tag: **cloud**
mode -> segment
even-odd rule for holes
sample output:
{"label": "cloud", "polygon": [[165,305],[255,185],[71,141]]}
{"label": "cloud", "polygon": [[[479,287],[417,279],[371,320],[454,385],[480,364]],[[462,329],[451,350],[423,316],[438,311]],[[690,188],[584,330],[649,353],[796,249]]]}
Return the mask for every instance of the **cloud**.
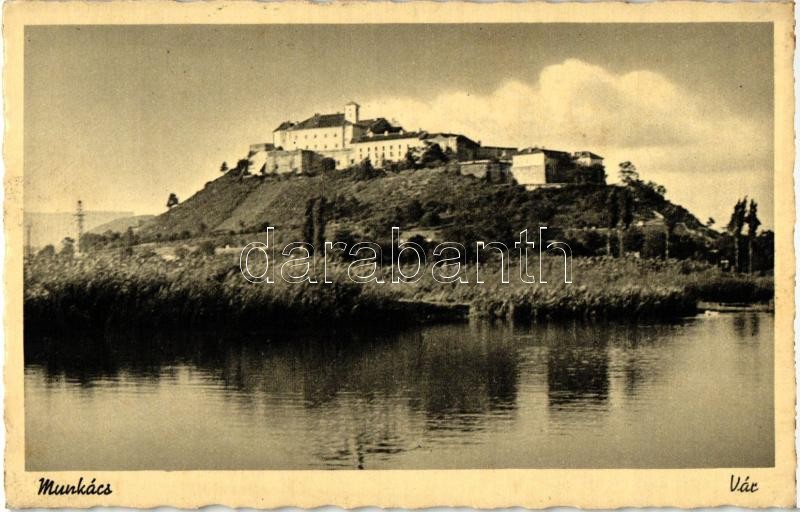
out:
{"label": "cloud", "polygon": [[[394,117],[408,129],[422,128],[431,131],[450,131],[463,133],[486,144],[525,147],[534,145],[573,151],[587,149],[604,155],[610,179],[615,180],[617,162],[633,160],[644,178],[662,183],[682,197],[669,194],[672,199],[699,209],[698,215],[726,215],[710,205],[721,200],[703,202],[689,197],[688,180],[699,173],[707,184],[710,176],[750,183],[756,190],[768,190],[762,184],[772,182],[772,138],[771,119],[746,118],[717,98],[703,96],[677,84],[661,74],[645,70],[619,74],[576,59],[545,67],[534,84],[515,80],[507,81],[489,94],[478,95],[463,91],[449,91],[425,99],[406,97],[384,97],[365,102],[361,109],[365,117],[379,116]],[[772,203],[770,198],[759,198],[767,215]],[[733,195],[723,201],[733,204],[737,198]],[[722,187],[719,194],[728,194]]]}

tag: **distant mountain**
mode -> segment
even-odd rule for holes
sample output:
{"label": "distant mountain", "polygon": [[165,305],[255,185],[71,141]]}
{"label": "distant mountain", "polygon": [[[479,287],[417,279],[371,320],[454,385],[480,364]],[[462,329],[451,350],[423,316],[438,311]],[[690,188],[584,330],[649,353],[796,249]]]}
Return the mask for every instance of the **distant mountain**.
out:
{"label": "distant mountain", "polygon": [[[51,243],[57,248],[65,237],[77,238],[77,224],[73,213],[59,212],[24,212],[23,216],[24,222],[24,244],[28,246],[28,233],[30,233],[30,244],[35,250]],[[84,229],[87,231],[119,219],[134,217],[133,212],[95,211],[86,211],[84,221]]]}
{"label": "distant mountain", "polygon": [[127,231],[129,227],[136,229],[153,219],[156,215],[139,215],[135,216],[118,218],[88,230],[88,232],[96,234],[102,234],[108,231],[123,233]]}

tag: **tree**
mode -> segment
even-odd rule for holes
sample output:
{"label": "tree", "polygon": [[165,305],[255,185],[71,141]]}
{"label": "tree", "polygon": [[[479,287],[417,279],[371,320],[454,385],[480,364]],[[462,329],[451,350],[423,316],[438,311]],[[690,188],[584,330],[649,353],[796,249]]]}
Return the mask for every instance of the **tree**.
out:
{"label": "tree", "polygon": [[713,217],[709,217],[706,222],[706,227],[710,229],[711,229],[713,225],[715,225],[716,222],[714,218]]}
{"label": "tree", "polygon": [[56,252],[54,247],[52,244],[48,244],[41,249],[37,254],[37,258],[42,258],[49,259],[55,256]]}
{"label": "tree", "polygon": [[375,169],[372,164],[370,158],[366,158],[353,168],[353,179],[357,181],[363,181],[372,179],[378,176],[379,174]]}
{"label": "tree", "polygon": [[611,190],[606,199],[606,226],[608,230],[606,240],[606,254],[611,257],[611,232],[616,228],[620,218],[620,203],[618,197],[618,189],[612,186]]}
{"label": "tree", "polygon": [[404,167],[407,169],[416,169],[417,163],[415,156],[415,152],[409,147],[406,152],[404,162]]}
{"label": "tree", "polygon": [[235,170],[236,170],[239,176],[244,176],[249,174],[249,169],[251,165],[251,161],[247,158],[238,160]]}
{"label": "tree", "polygon": [[325,233],[326,229],[328,204],[324,196],[323,196],[318,199],[314,213],[314,246],[322,250],[324,249],[325,239]]}
{"label": "tree", "polygon": [[657,231],[653,230],[649,230],[644,233],[642,241],[642,256],[646,258],[659,258],[664,256],[666,252],[665,249],[665,238]]}
{"label": "tree", "polygon": [[199,245],[195,250],[195,254],[203,256],[213,256],[215,253],[215,247],[214,243],[208,240],[205,240],[199,244]]}
{"label": "tree", "polygon": [[624,257],[624,246],[623,231],[628,230],[634,219],[633,206],[633,196],[629,189],[623,189],[622,193],[619,196],[619,200],[620,204],[619,208],[620,224],[621,230],[618,230],[619,236],[619,255]]}
{"label": "tree", "polygon": [[309,198],[306,204],[304,219],[303,234],[303,241],[308,244],[313,244],[314,238],[314,214],[316,198]]}
{"label": "tree", "polygon": [[639,181],[639,175],[636,167],[631,161],[620,162],[618,172],[620,181],[627,185],[637,181]]}
{"label": "tree", "polygon": [[176,194],[174,193],[170,193],[166,205],[168,209],[170,209],[175,206],[179,204],[179,200]]}
{"label": "tree", "polygon": [[414,223],[419,221],[424,213],[423,207],[419,200],[415,198],[408,202],[405,209],[404,216],[406,221],[410,223]]}
{"label": "tree", "polygon": [[665,217],[665,234],[664,257],[667,261],[670,257],[670,246],[671,236],[677,224],[675,218]]}
{"label": "tree", "polygon": [[448,158],[439,145],[435,143],[428,146],[421,155],[419,164],[423,167],[436,167],[448,162]]}
{"label": "tree", "polygon": [[427,227],[431,227],[439,225],[441,223],[441,219],[438,213],[434,210],[429,210],[423,214],[420,220],[420,225]]}
{"label": "tree", "polygon": [[325,234],[328,214],[331,209],[331,204],[323,197],[310,198],[306,203],[305,218],[303,229],[303,242],[312,245],[312,254],[315,249],[323,250],[325,242]]}
{"label": "tree", "polygon": [[127,247],[131,247],[135,245],[136,245],[136,236],[131,226],[130,225],[126,231],[125,240],[125,244]]}
{"label": "tree", "polygon": [[229,169],[227,162],[224,161],[221,165],[220,170],[221,173],[226,173]]}
{"label": "tree", "polygon": [[756,236],[758,228],[761,224],[757,214],[757,203],[751,199],[748,212],[747,213],[744,220],[748,227],[747,240],[748,238],[748,274],[752,274],[753,266],[753,243]]}
{"label": "tree", "polygon": [[744,199],[738,200],[735,206],[729,222],[727,228],[728,233],[733,237],[734,245],[734,268],[737,273],[740,269],[739,258],[739,240],[745,223],[747,199],[746,196]]}
{"label": "tree", "polygon": [[672,212],[665,212],[664,218],[665,230],[665,240],[664,255],[665,259],[670,259],[670,243],[672,234],[674,230],[678,223],[678,217]]}
{"label": "tree", "polygon": [[656,183],[652,181],[649,181],[643,185],[648,188],[654,192],[654,193],[659,195],[663,197],[667,194],[667,189],[662,185]]}
{"label": "tree", "polygon": [[62,242],[62,248],[59,254],[63,257],[68,258],[72,258],[75,253],[75,240],[70,237],[65,237]]}

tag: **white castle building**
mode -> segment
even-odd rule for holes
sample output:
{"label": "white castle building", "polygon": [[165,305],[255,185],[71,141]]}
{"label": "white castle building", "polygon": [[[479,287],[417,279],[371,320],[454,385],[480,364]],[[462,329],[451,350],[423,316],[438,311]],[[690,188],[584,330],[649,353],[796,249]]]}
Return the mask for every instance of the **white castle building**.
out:
{"label": "white castle building", "polygon": [[557,174],[552,170],[563,165],[587,167],[602,164],[602,157],[587,151],[572,154],[540,149],[515,157],[519,153],[516,148],[484,146],[464,135],[451,133],[429,133],[425,131],[408,131],[384,118],[361,119],[359,105],[353,101],[345,105],[343,113],[323,114],[318,113],[300,122],[284,121],[273,132],[273,142],[250,145],[251,169],[258,172],[279,173],[305,172],[312,169],[326,158],[333,159],[336,169],[343,169],[369,159],[373,166],[381,168],[388,162],[398,162],[404,160],[409,151],[419,151],[436,143],[457,162],[469,163],[470,169],[480,168],[479,163],[506,162],[511,168],[512,157],[519,170],[521,184],[530,185],[549,182]]}
{"label": "white castle building", "polygon": [[360,119],[360,106],[354,102],[349,102],[345,107],[344,113],[326,114],[316,114],[301,122],[285,121],[273,131],[273,144],[275,149],[279,148],[285,151],[310,150],[324,157],[333,159],[336,163],[336,168],[345,168],[369,157],[374,166],[381,167],[385,161],[398,161],[404,158],[409,148],[420,148],[426,146],[421,132],[405,132],[402,127],[395,126],[385,118]]}

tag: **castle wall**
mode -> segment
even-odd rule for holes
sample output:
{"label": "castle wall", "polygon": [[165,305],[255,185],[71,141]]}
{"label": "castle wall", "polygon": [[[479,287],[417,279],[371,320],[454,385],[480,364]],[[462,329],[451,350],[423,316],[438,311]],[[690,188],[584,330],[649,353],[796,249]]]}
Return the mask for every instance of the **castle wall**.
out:
{"label": "castle wall", "polygon": [[318,166],[323,156],[307,150],[275,150],[271,151],[259,151],[250,156],[251,166],[251,172],[257,173],[264,172],[267,174],[278,174],[301,173],[312,171]]}
{"label": "castle wall", "polygon": [[517,183],[524,186],[535,185],[541,185],[547,183],[546,174],[546,156],[542,153],[531,153],[527,154],[518,154],[513,157],[511,172]]}
{"label": "castle wall", "polygon": [[340,126],[335,127],[315,128],[298,130],[276,131],[274,138],[276,147],[281,147],[286,151],[301,149],[316,151],[323,150],[333,150],[346,148],[347,144],[344,127]]}
{"label": "castle wall", "polygon": [[373,139],[367,138],[363,140],[352,144],[352,157],[357,163],[369,158],[373,166],[378,167],[382,167],[385,161],[400,161],[404,160],[409,149],[414,148],[424,148],[427,143],[416,135],[407,137],[395,137],[385,138],[378,136]]}
{"label": "castle wall", "polygon": [[497,162],[490,160],[477,160],[475,161],[467,161],[459,163],[459,168],[460,174],[467,176],[473,176],[480,179],[487,179],[493,183],[506,182],[511,165],[506,162]]}

